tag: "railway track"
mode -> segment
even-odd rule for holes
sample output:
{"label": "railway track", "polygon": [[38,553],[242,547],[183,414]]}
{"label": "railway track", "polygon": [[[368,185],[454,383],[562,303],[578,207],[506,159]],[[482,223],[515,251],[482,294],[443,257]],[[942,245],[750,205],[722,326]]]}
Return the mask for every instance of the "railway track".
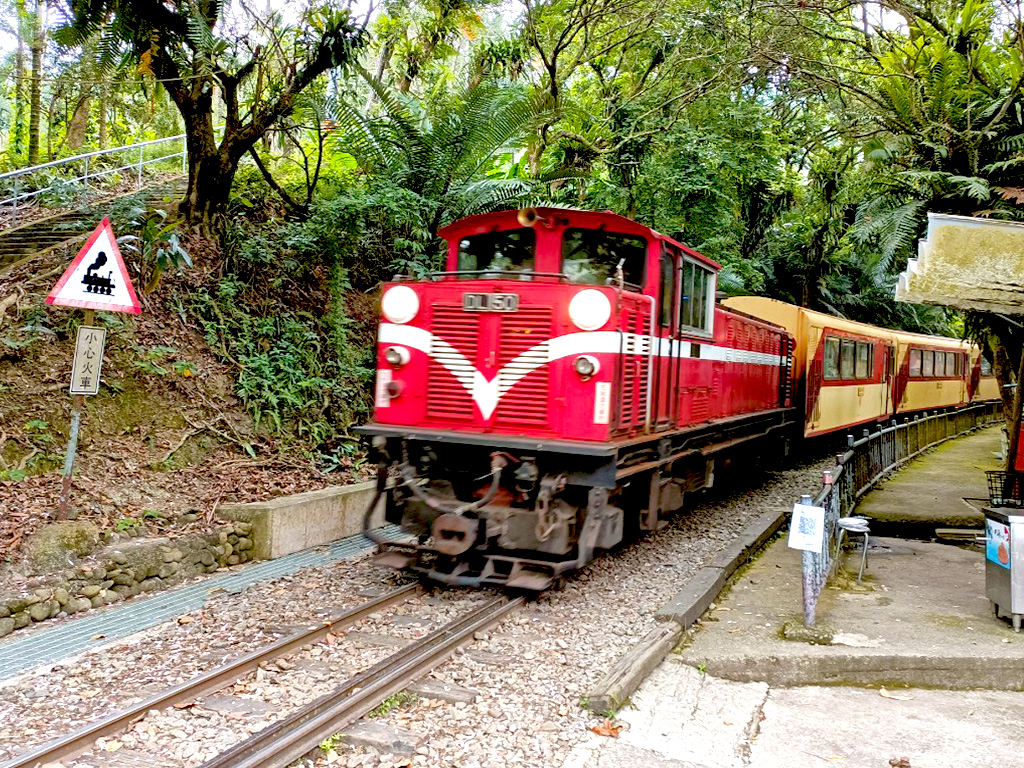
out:
{"label": "railway track", "polygon": [[472,639],[474,634],[490,626],[523,603],[525,598],[498,597],[390,656],[369,669],[351,678],[336,690],[268,727],[247,740],[202,764],[201,768],[284,768],[310,751],[325,739],[369,712],[391,695],[403,689],[448,658],[460,645]]}
{"label": "railway track", "polygon": [[118,733],[150,710],[161,709],[201,698],[229,685],[267,661],[292,652],[345,628],[374,613],[409,599],[419,593],[419,585],[411,584],[389,592],[327,620],[323,624],[288,636],[192,679],[106,717],[66,736],[44,744],[0,765],[0,768],[29,768],[77,756],[89,750],[97,739]]}
{"label": "railway track", "polygon": [[[400,691],[446,660],[457,648],[522,604],[524,598],[497,597],[399,650],[364,671],[356,674],[336,689],[278,721],[203,764],[202,768],[284,767],[316,747],[322,741],[369,712],[390,696]],[[422,593],[420,587],[414,584],[401,587],[326,620],[323,624],[297,632],[73,732],[20,755],[10,761],[0,764],[0,768],[29,768],[73,759],[93,749],[97,740],[123,732],[150,711],[190,704],[231,685],[269,660],[292,653],[387,608],[405,602]]]}

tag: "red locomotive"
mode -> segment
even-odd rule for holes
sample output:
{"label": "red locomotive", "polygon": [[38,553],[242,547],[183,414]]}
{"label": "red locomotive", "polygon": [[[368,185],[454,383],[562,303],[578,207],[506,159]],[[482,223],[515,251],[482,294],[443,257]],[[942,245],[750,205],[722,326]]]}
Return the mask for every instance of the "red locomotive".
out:
{"label": "red locomotive", "polygon": [[[387,494],[385,518],[418,537],[417,543],[380,543],[379,561],[449,584],[491,584],[542,590],[561,574],[587,564],[596,550],[612,548],[632,531],[657,529],[666,515],[682,507],[684,493],[711,486],[716,463],[739,451],[776,451],[802,421],[792,404],[794,339],[784,328],[715,305],[717,264],[683,244],[616,214],[544,208],[472,216],[440,231],[448,243],[446,270],[422,280],[387,283],[382,292],[374,421],[360,430],[371,435],[379,457],[378,496]],[[397,467],[398,479],[387,489],[388,472]]]}

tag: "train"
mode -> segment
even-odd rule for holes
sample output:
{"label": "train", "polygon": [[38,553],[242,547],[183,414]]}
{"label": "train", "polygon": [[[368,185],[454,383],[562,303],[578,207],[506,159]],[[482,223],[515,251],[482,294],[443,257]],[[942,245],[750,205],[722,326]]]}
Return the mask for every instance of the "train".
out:
{"label": "train", "polygon": [[[685,244],[618,214],[557,208],[540,208],[479,214],[452,223],[438,232],[447,244],[445,268],[420,279],[396,279],[381,288],[373,420],[358,430],[370,437],[378,490],[364,517],[364,533],[377,543],[376,561],[443,584],[496,586],[539,593],[631,536],[661,528],[685,503],[686,495],[714,486],[716,472],[739,457],[784,456],[793,441],[889,420],[903,413],[956,406],[997,393],[978,348],[964,341],[873,328],[761,297],[717,298],[717,277],[722,265]],[[384,539],[370,520],[382,498],[385,518],[408,534],[400,540]]]}

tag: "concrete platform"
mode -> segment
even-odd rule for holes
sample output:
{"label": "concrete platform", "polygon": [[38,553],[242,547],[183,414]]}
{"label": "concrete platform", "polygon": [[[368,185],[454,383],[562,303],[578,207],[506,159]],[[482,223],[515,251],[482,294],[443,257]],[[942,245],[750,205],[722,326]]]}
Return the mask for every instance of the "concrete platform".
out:
{"label": "concrete platform", "polygon": [[964,498],[988,498],[985,470],[996,470],[1004,468],[1002,460],[997,457],[1001,449],[1001,427],[993,426],[961,438],[947,441],[928,451],[882,482],[860,502],[856,513],[881,522],[931,524],[942,527],[984,527],[984,517],[979,508],[966,502]]}
{"label": "concrete platform", "polygon": [[[800,552],[788,548],[784,539],[779,539],[733,584],[727,597],[705,618],[703,627],[681,656],[689,663],[702,666],[713,675],[738,680],[759,680],[775,685],[910,685],[959,689],[979,688],[1021,690],[1024,686],[1024,635],[1015,634],[1006,620],[996,618],[985,595],[984,556],[980,550],[973,551],[944,544],[881,539],[869,549],[869,566],[864,585],[856,584],[856,571],[837,588],[827,587],[818,605],[818,624],[836,632],[835,645],[814,645],[782,639],[780,631],[786,622],[802,622]],[[849,555],[852,570],[859,564],[859,554]]]}
{"label": "concrete platform", "polygon": [[[732,583],[685,642],[656,669],[616,717],[624,729],[616,739],[589,734],[562,764],[562,768],[790,768],[794,766],[834,765],[846,768],[989,768],[993,765],[1018,765],[1024,760],[1024,633],[1016,634],[1005,620],[997,619],[984,595],[984,552],[924,541],[881,539],[870,550],[866,585],[857,585],[855,575],[826,590],[819,603],[818,628],[832,628],[832,646],[783,639],[779,631],[787,621],[801,621],[800,555],[779,538]],[[926,508],[919,518],[952,527],[962,496],[985,497],[990,452],[999,448],[998,430],[987,430],[928,453],[901,473],[903,488],[924,481],[933,494],[912,504]],[[851,553],[848,565],[856,568],[860,553]],[[878,504],[875,491],[868,495],[866,504]],[[885,504],[894,504],[895,494],[887,494]]]}

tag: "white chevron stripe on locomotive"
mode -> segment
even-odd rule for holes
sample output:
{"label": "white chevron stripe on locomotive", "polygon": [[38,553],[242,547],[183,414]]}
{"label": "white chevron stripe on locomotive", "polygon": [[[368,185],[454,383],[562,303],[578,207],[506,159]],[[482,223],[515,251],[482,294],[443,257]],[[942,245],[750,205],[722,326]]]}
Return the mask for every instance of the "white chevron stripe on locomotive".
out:
{"label": "white chevron stripe on locomotive", "polygon": [[[693,357],[690,343],[638,334],[613,331],[575,332],[552,338],[533,346],[502,367],[493,379],[488,379],[460,352],[442,338],[425,329],[404,325],[381,323],[379,329],[379,343],[400,344],[422,352],[436,360],[461,383],[478,407],[484,419],[489,419],[503,396],[523,377],[549,362],[575,355],[604,353],[648,355],[653,342],[658,357]],[[717,361],[779,366],[782,360],[780,355],[699,343],[697,358]]]}

